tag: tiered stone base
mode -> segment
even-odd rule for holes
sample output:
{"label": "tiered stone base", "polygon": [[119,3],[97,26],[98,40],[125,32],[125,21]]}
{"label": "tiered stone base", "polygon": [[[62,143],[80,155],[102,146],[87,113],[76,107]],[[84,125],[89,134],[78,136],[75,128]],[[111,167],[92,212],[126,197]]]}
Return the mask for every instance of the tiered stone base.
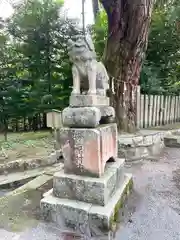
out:
{"label": "tiered stone base", "polygon": [[86,127],[93,128],[97,127],[100,123],[106,124],[114,122],[115,118],[115,111],[113,107],[109,106],[109,98],[104,96],[92,95],[71,95],[70,100],[70,106],[64,109],[62,113],[63,123],[64,126],[71,127]]}
{"label": "tiered stone base", "polygon": [[46,194],[44,199],[41,200],[41,208],[45,219],[55,222],[60,226],[64,225],[75,229],[76,230],[83,229],[92,232],[94,228],[106,231],[111,230],[118,217],[118,211],[122,206],[133,185],[132,179],[132,175],[123,173],[124,160],[119,159],[114,163],[107,163],[106,169],[104,175],[100,178],[94,178],[67,174],[60,172],[54,176],[54,183],[53,190]]}

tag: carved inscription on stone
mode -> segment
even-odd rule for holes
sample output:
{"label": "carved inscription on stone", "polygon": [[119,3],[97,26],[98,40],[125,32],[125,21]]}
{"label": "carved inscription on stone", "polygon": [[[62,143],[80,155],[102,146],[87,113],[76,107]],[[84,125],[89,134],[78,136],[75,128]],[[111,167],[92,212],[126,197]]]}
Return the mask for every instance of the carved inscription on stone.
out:
{"label": "carved inscription on stone", "polygon": [[[67,128],[64,132],[64,145],[62,148],[63,152],[64,160],[65,171],[70,173],[81,174],[100,176],[104,173],[104,167],[107,161],[112,157],[117,158],[117,129],[116,124],[107,124],[109,125],[104,125],[95,129],[91,129],[79,128],[74,129]],[[66,140],[70,139],[69,142]]]}

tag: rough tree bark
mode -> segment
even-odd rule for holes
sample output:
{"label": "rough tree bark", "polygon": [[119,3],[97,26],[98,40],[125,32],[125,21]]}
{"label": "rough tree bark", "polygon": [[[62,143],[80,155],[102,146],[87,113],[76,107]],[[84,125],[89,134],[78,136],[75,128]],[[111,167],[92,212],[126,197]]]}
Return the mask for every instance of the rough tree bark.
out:
{"label": "rough tree bark", "polygon": [[151,16],[153,5],[153,0],[100,0],[108,16],[108,37],[105,52],[105,64],[110,75],[114,82],[114,94],[112,95],[117,117],[117,121],[119,129],[127,132],[131,132],[135,131],[136,119],[136,93],[139,80],[143,57],[147,47],[149,26],[150,24]]}

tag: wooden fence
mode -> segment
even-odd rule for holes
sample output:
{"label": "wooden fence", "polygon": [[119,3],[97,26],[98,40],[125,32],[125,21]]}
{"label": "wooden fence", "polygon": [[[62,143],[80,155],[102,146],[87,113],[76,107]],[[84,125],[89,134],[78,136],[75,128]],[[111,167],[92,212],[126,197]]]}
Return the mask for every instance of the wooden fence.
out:
{"label": "wooden fence", "polygon": [[180,121],[180,96],[174,96],[154,95],[149,95],[141,94],[140,92],[140,88],[138,88],[137,95],[137,121],[136,123],[138,128],[145,128],[164,125],[167,124],[171,124]]}

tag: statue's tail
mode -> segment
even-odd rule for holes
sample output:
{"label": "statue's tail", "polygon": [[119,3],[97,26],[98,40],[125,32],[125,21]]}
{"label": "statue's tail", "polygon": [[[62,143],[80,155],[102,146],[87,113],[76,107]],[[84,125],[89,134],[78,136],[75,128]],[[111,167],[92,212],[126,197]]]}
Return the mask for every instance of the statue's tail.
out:
{"label": "statue's tail", "polygon": [[102,69],[104,72],[104,74],[107,79],[108,80],[109,80],[109,76],[105,67],[103,63],[101,62],[98,63],[100,64]]}
{"label": "statue's tail", "polygon": [[99,62],[100,68],[101,69],[102,69],[103,74],[104,72],[104,76],[106,80],[106,82],[104,84],[107,86],[104,88],[108,89],[109,87],[109,76],[105,67],[103,63],[101,62]]}

